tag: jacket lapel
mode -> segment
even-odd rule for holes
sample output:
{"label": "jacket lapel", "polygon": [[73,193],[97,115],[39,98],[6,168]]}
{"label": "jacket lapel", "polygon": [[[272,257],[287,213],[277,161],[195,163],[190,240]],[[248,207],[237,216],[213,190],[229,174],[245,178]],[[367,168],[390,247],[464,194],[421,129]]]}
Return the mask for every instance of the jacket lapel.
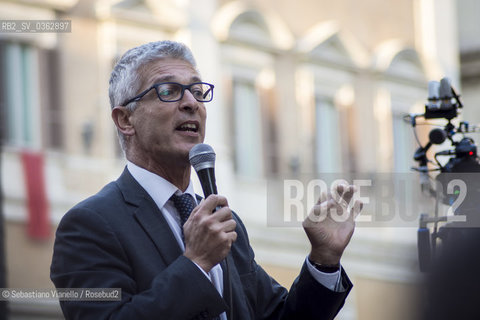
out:
{"label": "jacket lapel", "polygon": [[[226,259],[222,261],[221,264],[223,271],[224,288],[223,297],[226,303],[230,308],[233,315],[242,315],[242,319],[251,319],[251,315],[247,306],[247,302],[245,294],[241,280],[237,270],[231,253],[229,253],[226,258]],[[230,320],[230,309],[227,312],[227,318]],[[228,262],[228,270],[225,264],[225,260]]]}
{"label": "jacket lapel", "polygon": [[166,265],[169,265],[181,255],[182,251],[175,238],[164,216],[153,200],[134,178],[132,177],[127,168],[125,168],[122,174],[117,181],[117,183],[124,197],[125,201],[135,207],[133,214],[135,218],[153,242],[163,259]]}
{"label": "jacket lapel", "polygon": [[[133,214],[135,218],[152,240],[163,259],[166,265],[170,265],[174,261],[183,253],[175,238],[167,222],[153,200],[131,175],[126,167],[124,171],[117,181],[117,183],[123,195],[126,202],[134,206]],[[249,314],[243,294],[239,292],[242,287],[238,273],[236,270],[234,261],[230,252],[226,259],[228,262],[228,271],[224,261],[220,262],[223,270],[224,289],[223,298],[230,307],[230,301],[233,301],[233,314]],[[202,200],[202,196],[196,195],[198,204]],[[227,310],[227,318],[229,313]]]}
{"label": "jacket lapel", "polygon": [[[223,295],[222,295],[225,302],[229,308],[226,313],[227,314],[227,318],[230,319],[230,312],[232,312],[235,304],[233,300],[232,291],[231,276],[230,277],[231,271],[231,269],[233,265],[233,262],[231,258],[231,254],[229,253],[226,258],[227,259],[222,260],[220,264],[223,271]],[[228,266],[227,268],[227,264],[228,262]]]}

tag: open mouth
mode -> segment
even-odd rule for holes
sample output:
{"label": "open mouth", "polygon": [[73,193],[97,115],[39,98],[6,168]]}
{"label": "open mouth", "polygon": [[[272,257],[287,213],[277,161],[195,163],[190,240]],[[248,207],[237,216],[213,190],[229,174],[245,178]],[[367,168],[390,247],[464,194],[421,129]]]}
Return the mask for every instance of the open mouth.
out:
{"label": "open mouth", "polygon": [[191,122],[182,123],[182,124],[175,129],[181,131],[193,132],[197,133],[199,129],[199,125],[197,123]]}

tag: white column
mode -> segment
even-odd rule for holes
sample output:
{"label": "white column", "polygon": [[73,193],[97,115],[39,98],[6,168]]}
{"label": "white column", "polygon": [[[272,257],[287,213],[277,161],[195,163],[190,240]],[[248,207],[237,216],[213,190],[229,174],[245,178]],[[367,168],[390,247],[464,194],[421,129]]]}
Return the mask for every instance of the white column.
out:
{"label": "white column", "polygon": [[190,0],[184,9],[189,10],[187,31],[188,41],[191,48],[196,59],[198,67],[204,81],[215,84],[214,95],[214,100],[206,104],[207,112],[207,125],[206,142],[214,146],[217,152],[226,147],[226,132],[225,124],[226,120],[224,100],[222,93],[222,79],[219,46],[212,32],[210,24],[217,8],[217,0],[205,0],[200,3],[196,1]]}
{"label": "white column", "polygon": [[[182,41],[189,45],[195,57],[199,71],[200,71],[203,81],[215,84],[213,101],[206,103],[207,115],[207,126],[205,142],[211,145],[217,154],[216,175],[219,193],[226,195],[231,195],[235,184],[234,180],[231,150],[229,142],[232,133],[228,125],[227,105],[223,93],[223,81],[220,45],[214,36],[211,23],[218,7],[217,0],[204,0],[200,2],[192,0],[187,0],[180,4],[185,6],[184,9],[188,11],[188,24],[185,30],[179,31],[179,41]],[[198,183],[194,174],[194,183]],[[196,186],[197,190],[201,190]]]}
{"label": "white column", "polygon": [[427,70],[427,76],[432,80],[441,78],[445,76],[449,77],[455,86],[459,87],[459,66],[457,25],[455,0],[415,0],[415,8],[416,24],[415,28],[416,40],[416,46],[422,54]]}

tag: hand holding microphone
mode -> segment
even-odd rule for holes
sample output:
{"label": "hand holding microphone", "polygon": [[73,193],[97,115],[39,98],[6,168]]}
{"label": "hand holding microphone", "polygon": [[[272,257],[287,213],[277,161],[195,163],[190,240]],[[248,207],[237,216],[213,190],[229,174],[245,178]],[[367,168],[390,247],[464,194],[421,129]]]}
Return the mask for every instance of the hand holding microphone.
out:
{"label": "hand holding microphone", "polygon": [[[216,195],[211,195],[200,203],[192,212],[184,227],[186,249],[184,255],[199,265],[207,273],[227,256],[233,243],[236,239],[237,235],[235,231],[236,223],[232,218],[232,214],[225,197]],[[222,208],[213,212],[217,207]]]}
{"label": "hand holding microphone", "polygon": [[204,192],[205,198],[192,212],[184,227],[185,241],[186,249],[184,255],[199,265],[205,272],[209,272],[211,268],[223,260],[227,255],[233,243],[237,237],[235,230],[236,224],[226,198],[222,196],[218,196],[215,181],[214,167],[215,163],[215,154],[213,150],[209,145],[203,144],[198,144],[191,149],[189,157],[192,165],[197,173]]}

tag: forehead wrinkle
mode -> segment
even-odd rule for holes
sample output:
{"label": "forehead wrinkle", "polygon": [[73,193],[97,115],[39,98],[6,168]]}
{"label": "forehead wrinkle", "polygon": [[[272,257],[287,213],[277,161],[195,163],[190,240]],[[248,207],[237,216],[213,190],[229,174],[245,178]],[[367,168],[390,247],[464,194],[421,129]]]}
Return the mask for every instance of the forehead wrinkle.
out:
{"label": "forehead wrinkle", "polygon": [[[180,79],[186,74],[181,73],[187,69],[191,68],[190,73],[185,75],[190,78],[190,83],[197,82],[201,82],[200,77],[197,70],[190,65],[189,63],[182,60],[168,58],[164,59],[161,58],[147,63],[141,67],[141,75],[143,73],[142,88],[150,87],[155,84],[162,82],[177,82],[181,83]],[[175,74],[171,68],[175,68],[180,64],[180,68],[184,70],[179,74]],[[186,67],[186,69],[182,68]]]}

